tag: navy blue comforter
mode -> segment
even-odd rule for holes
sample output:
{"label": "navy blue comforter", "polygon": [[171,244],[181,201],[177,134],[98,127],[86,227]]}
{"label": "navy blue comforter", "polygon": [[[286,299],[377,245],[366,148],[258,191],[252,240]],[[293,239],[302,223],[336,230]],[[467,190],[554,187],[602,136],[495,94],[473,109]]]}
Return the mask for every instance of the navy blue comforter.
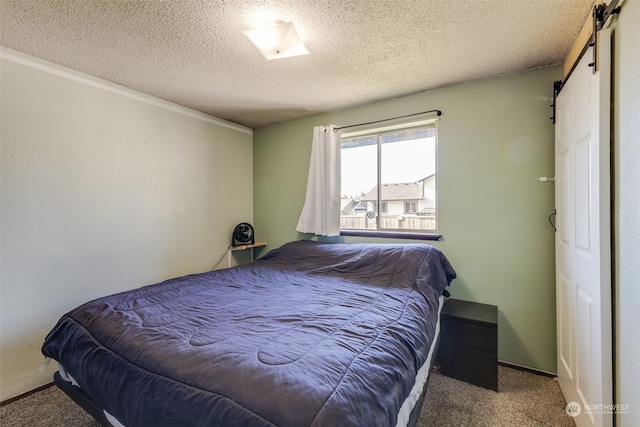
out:
{"label": "navy blue comforter", "polygon": [[425,363],[435,331],[439,296],[456,274],[443,254],[433,246],[417,244],[330,244],[302,241],[285,244],[252,264],[188,276],[91,301],[64,315],[46,338],[42,354],[57,360],[97,403],[126,426],[395,426],[397,413],[413,386],[417,370]]}

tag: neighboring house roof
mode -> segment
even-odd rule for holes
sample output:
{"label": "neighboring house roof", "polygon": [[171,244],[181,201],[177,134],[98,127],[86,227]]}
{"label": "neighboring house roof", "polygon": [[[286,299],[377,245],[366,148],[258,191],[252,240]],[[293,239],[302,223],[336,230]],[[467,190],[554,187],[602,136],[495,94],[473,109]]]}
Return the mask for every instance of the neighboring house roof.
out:
{"label": "neighboring house roof", "polygon": [[[383,201],[392,200],[418,200],[423,198],[422,186],[414,182],[412,183],[405,183],[383,184],[381,198]],[[363,200],[377,200],[377,185],[363,197]]]}
{"label": "neighboring house roof", "polygon": [[432,178],[435,178],[435,173],[432,173],[434,174],[428,175],[428,176],[417,181],[418,182],[420,182],[428,180]]}
{"label": "neighboring house roof", "polygon": [[343,201],[343,205],[341,209],[344,214],[348,214],[352,212],[365,211],[366,211],[366,206],[362,201],[351,199],[345,202],[344,198]]}

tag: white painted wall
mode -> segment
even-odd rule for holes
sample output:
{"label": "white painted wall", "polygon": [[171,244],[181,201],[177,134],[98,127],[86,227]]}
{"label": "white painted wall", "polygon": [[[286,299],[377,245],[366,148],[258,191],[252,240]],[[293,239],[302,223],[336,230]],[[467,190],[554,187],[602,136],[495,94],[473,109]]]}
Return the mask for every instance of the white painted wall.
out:
{"label": "white painted wall", "polygon": [[614,355],[616,367],[616,404],[629,405],[627,414],[617,415],[616,424],[621,427],[631,427],[640,426],[640,316],[638,312],[640,308],[640,0],[625,0],[614,32],[614,158],[615,206],[614,210],[615,236],[615,263],[616,279],[615,288],[616,310],[616,350]]}
{"label": "white painted wall", "polygon": [[[90,299],[156,282],[179,275],[208,270],[228,248],[232,228],[241,221],[253,221],[252,131],[13,51],[1,49],[1,91],[0,306],[0,400],[5,400],[51,381],[55,363],[43,374],[36,371],[44,359],[40,352],[43,339],[63,313]],[[236,174],[237,159],[244,161],[242,174]]]}

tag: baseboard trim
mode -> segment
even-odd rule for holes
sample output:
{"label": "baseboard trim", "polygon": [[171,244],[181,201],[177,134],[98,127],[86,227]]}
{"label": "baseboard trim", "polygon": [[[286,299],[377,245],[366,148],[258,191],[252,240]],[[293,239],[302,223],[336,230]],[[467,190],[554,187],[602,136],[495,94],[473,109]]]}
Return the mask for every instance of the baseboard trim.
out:
{"label": "baseboard trim", "polygon": [[29,391],[14,397],[5,400],[1,402],[0,401],[0,406],[4,406],[28,396],[38,392],[46,389],[49,388],[54,385],[54,381],[46,384]]}
{"label": "baseboard trim", "polygon": [[502,361],[498,361],[498,364],[502,366],[514,369],[528,372],[534,374],[551,378],[556,378],[557,374],[528,367],[510,363]]}

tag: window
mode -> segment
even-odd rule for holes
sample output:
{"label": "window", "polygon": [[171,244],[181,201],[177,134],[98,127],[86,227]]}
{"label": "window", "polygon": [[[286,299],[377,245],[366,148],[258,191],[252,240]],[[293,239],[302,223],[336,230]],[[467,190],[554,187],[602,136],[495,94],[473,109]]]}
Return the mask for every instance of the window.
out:
{"label": "window", "polygon": [[411,202],[405,202],[404,213],[407,214],[417,214],[417,202],[413,201]]}
{"label": "window", "polygon": [[[381,213],[387,213],[387,202],[385,201],[384,200],[381,204]],[[377,202],[374,202],[372,211],[377,212]]]}
{"label": "window", "polygon": [[428,123],[418,123],[408,124],[380,129],[342,134],[341,151],[341,175],[342,188],[341,233],[346,234],[377,234],[384,235],[390,232],[394,235],[422,234],[423,238],[436,232],[436,150],[437,130],[434,122]]}

